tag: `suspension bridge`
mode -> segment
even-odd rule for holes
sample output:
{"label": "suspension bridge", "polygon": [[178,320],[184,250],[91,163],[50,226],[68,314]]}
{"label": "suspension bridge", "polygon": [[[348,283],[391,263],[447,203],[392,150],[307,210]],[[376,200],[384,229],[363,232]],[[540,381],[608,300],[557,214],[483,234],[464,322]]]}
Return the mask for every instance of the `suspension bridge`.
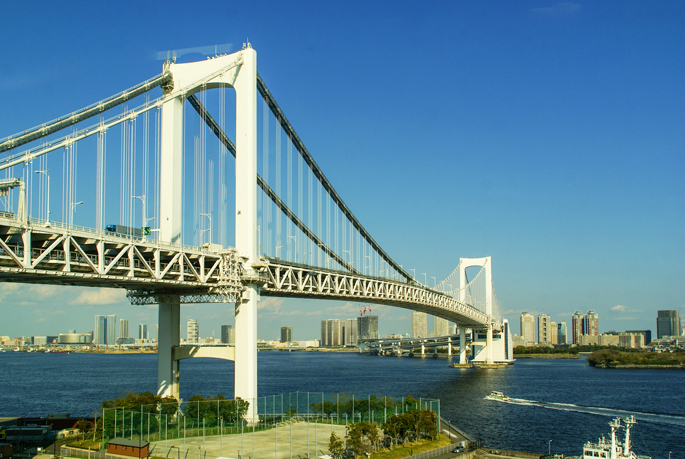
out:
{"label": "suspension bridge", "polygon": [[[257,305],[261,296],[271,296],[371,302],[425,312],[456,323],[460,331],[460,363],[465,363],[465,330],[475,330],[486,338],[472,345],[472,360],[487,363],[513,361],[507,321],[500,318],[492,276],[492,258],[461,259],[452,274],[432,287],[422,283],[387,254],[353,214],[321,170],[258,73],[256,51],[247,43],[240,51],[185,64],[167,60],[160,75],[88,107],[0,140],[0,281],[11,282],[122,288],[132,304],[159,304],[158,394],[179,397],[179,367],[180,353],[180,303],[235,303],[235,396],[248,400],[257,399]],[[235,93],[235,112],[226,109],[229,90]],[[481,268],[473,279],[467,280],[466,269]]]}

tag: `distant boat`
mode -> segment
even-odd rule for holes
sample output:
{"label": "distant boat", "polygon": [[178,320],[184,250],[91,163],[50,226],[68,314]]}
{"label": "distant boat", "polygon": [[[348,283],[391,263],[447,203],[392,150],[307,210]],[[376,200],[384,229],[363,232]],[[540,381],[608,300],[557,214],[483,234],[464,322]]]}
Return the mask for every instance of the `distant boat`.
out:
{"label": "distant boat", "polygon": [[495,400],[500,401],[508,401],[509,397],[498,391],[492,391],[486,395],[485,399]]}

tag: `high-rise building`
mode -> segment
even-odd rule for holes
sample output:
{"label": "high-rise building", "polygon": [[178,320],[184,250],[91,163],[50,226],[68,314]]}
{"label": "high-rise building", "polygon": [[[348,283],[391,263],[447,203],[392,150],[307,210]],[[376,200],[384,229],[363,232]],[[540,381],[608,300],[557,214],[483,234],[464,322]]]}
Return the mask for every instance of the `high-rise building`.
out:
{"label": "high-rise building", "polygon": [[358,335],[360,340],[367,339],[378,339],[378,316],[374,315],[364,315],[359,318],[358,323]]}
{"label": "high-rise building", "polygon": [[449,335],[449,321],[440,317],[434,316],[434,325],[433,330],[436,337]]}
{"label": "high-rise building", "polygon": [[552,344],[551,337],[551,331],[550,316],[543,314],[538,315],[537,340],[538,344]]}
{"label": "high-rise building", "polygon": [[288,343],[292,341],[292,329],[293,328],[285,326],[287,327],[281,327],[281,343]]}
{"label": "high-rise building", "polygon": [[139,339],[142,340],[147,340],[148,338],[148,329],[147,324],[139,324]]}
{"label": "high-rise building", "polygon": [[572,344],[580,344],[580,337],[585,334],[584,329],[584,317],[581,311],[577,310],[572,316]]}
{"label": "high-rise building", "polygon": [[587,314],[584,316],[583,323],[583,334],[586,335],[595,336],[599,335],[598,328],[598,314],[593,310],[589,310]]}
{"label": "high-rise building", "polygon": [[550,321],[550,339],[552,344],[558,344],[558,332],[557,323],[554,321]]}
{"label": "high-rise building", "polygon": [[116,345],[116,315],[95,315],[94,339],[92,343],[100,345]]}
{"label": "high-rise building", "polygon": [[232,325],[221,325],[221,342],[224,344],[235,344],[235,331]]}
{"label": "high-rise building", "polygon": [[564,321],[557,323],[557,344],[568,344],[567,337],[567,325],[565,321]]}
{"label": "high-rise building", "polygon": [[120,319],[120,330],[119,337],[122,338],[128,338],[129,336],[129,321],[126,319]]}
{"label": "high-rise building", "polygon": [[679,311],[675,310],[659,310],[657,313],[657,339],[664,337],[676,336],[681,334],[680,327]]}
{"label": "high-rise building", "polygon": [[159,325],[157,324],[155,324],[155,342],[159,342]]}
{"label": "high-rise building", "polygon": [[412,311],[412,337],[417,338],[427,338],[427,314],[424,312]]}
{"label": "high-rise building", "polygon": [[197,320],[193,319],[188,319],[187,326],[187,337],[186,342],[191,343],[199,343],[199,326]]}
{"label": "high-rise building", "polygon": [[338,347],[342,346],[342,322],[338,319],[329,319],[321,321],[321,345],[324,347]]}
{"label": "high-rise building", "polygon": [[348,319],[344,321],[342,326],[343,336],[343,342],[344,346],[354,347],[358,345],[358,318]]}
{"label": "high-rise building", "polygon": [[521,323],[521,336],[525,346],[533,346],[535,343],[534,331],[535,327],[535,320],[533,315],[526,312],[523,312],[520,319]]}

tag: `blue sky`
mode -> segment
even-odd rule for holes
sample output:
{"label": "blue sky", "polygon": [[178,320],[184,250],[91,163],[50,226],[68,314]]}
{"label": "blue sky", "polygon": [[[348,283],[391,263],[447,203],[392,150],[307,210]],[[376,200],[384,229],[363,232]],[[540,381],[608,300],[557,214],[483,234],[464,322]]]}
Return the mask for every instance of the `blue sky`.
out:
{"label": "blue sky", "polygon": [[[236,52],[248,38],[258,54],[258,70],[302,139],[341,196],[370,233],[399,264],[442,280],[454,269],[460,257],[493,256],[493,276],[502,313],[517,326],[520,312],[547,313],[555,320],[568,320],[575,309],[598,311],[600,331],[655,328],[657,309],[677,309],[685,316],[684,180],[685,162],[685,8],[681,2],[617,1],[590,2],[502,1],[480,2],[205,2],[202,7],[186,2],[74,2],[66,4],[28,1],[3,4],[5,22],[0,32],[0,137],[5,137],[102,99],[162,72],[158,52],[219,45]],[[0,284],[0,335],[39,335],[92,330],[94,314],[115,314],[136,323],[155,324],[156,308],[131,307],[119,291]],[[293,326],[294,339],[318,337],[320,319],[356,317],[360,304],[270,299],[261,302],[259,338],[276,339],[281,325]],[[199,319],[201,335],[219,334],[220,323],[232,323],[232,305],[196,305],[182,308],[183,334],[187,318]],[[381,333],[410,332],[410,311],[378,306]]]}

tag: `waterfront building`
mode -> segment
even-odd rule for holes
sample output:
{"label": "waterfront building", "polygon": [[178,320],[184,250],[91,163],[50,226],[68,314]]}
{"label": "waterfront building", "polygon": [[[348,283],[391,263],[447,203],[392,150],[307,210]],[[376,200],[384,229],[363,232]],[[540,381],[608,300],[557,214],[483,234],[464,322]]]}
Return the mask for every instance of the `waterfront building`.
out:
{"label": "waterfront building", "polygon": [[116,315],[95,315],[95,321],[93,343],[99,345],[116,345]]}
{"label": "waterfront building", "polygon": [[417,338],[425,338],[428,336],[427,331],[427,314],[424,312],[412,311],[412,337]]}
{"label": "waterfront building", "polygon": [[292,341],[292,329],[293,328],[285,326],[287,327],[281,327],[281,343],[288,343]]}
{"label": "waterfront building", "polygon": [[32,339],[32,343],[33,345],[42,346],[47,345],[47,336],[33,336]]}
{"label": "waterfront building", "polygon": [[128,338],[129,336],[129,321],[126,319],[120,319],[120,328],[119,337],[122,338]]}
{"label": "waterfront building", "polygon": [[221,325],[221,344],[235,344],[235,330],[232,325]]}
{"label": "waterfront building", "polygon": [[535,319],[533,315],[526,312],[523,312],[520,319],[521,325],[520,329],[522,338],[523,338],[524,346],[533,346],[535,343],[534,328],[535,330]]}
{"label": "waterfront building", "polygon": [[374,315],[365,315],[360,317],[358,321],[358,336],[360,340],[367,339],[378,339],[378,316]]}
{"label": "waterfront building", "polygon": [[342,325],[343,339],[343,345],[347,347],[354,347],[358,345],[358,329],[359,327],[357,318],[344,320]]}
{"label": "waterfront building", "polygon": [[557,323],[557,344],[568,344],[567,337],[567,325],[565,321],[564,321]]}
{"label": "waterfront building", "polygon": [[651,343],[652,339],[652,331],[650,330],[626,330],[626,333],[635,334],[642,334],[644,338],[643,339],[644,345]]}
{"label": "waterfront building", "polygon": [[572,344],[580,344],[580,337],[585,334],[583,326],[584,324],[584,316],[580,310],[576,310],[572,316]]}
{"label": "waterfront building", "polygon": [[681,334],[680,327],[679,311],[675,310],[659,310],[657,313],[657,339],[664,337],[676,336]]}
{"label": "waterfront building", "polygon": [[548,344],[552,344],[550,331],[551,325],[550,320],[551,322],[550,316],[545,314],[539,314],[538,317],[537,338],[537,342],[539,345]]}
{"label": "waterfront building", "polygon": [[89,334],[66,333],[68,334],[59,334],[57,340],[58,344],[81,344],[79,345],[91,344],[92,340],[92,336],[88,333]]}
{"label": "waterfront building", "polygon": [[434,325],[433,330],[435,336],[445,336],[449,335],[449,321],[440,317],[434,316]]}
{"label": "waterfront building", "polygon": [[326,347],[338,347],[342,346],[342,322],[338,319],[329,319],[321,321],[321,346]]}
{"label": "waterfront building", "polygon": [[199,343],[199,325],[196,319],[188,319],[187,324],[187,335],[186,342],[191,343]]}
{"label": "waterfront building", "polygon": [[645,347],[644,335],[641,333],[629,333],[628,332],[619,334],[619,346],[627,348],[641,348]]}
{"label": "waterfront building", "polygon": [[587,314],[584,316],[583,323],[583,334],[587,335],[591,335],[595,336],[599,334],[598,329],[598,314],[593,310],[589,310]]}
{"label": "waterfront building", "polygon": [[146,324],[139,324],[139,339],[143,340],[147,340],[148,338],[148,329]]}
{"label": "waterfront building", "polygon": [[557,330],[558,332],[557,324],[555,321],[550,321],[550,342],[553,344],[558,344],[558,339]]}

